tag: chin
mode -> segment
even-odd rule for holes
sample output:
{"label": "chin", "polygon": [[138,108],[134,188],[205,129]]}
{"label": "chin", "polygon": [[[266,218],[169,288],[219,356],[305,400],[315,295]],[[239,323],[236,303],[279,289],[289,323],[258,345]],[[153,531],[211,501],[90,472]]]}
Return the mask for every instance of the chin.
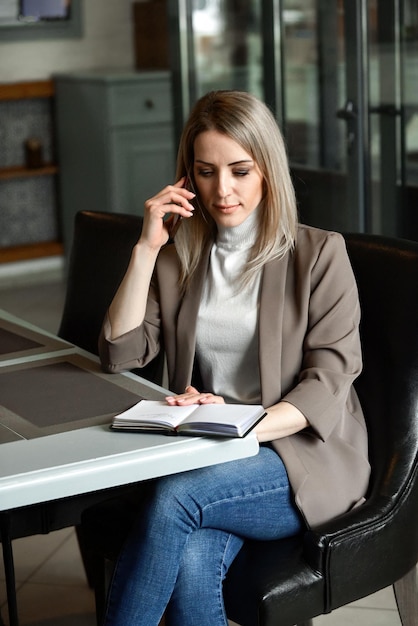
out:
{"label": "chin", "polygon": [[216,215],[212,215],[213,218],[217,224],[217,225],[225,227],[232,227],[241,225],[247,218],[249,214],[244,214],[240,212],[234,212],[229,214],[225,213],[221,214],[216,212]]}

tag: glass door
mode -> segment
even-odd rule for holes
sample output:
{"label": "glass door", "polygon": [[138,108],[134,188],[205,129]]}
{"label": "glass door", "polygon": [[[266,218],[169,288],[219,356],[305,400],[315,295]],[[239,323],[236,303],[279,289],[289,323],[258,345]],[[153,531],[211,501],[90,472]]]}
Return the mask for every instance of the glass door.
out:
{"label": "glass door", "polygon": [[401,64],[402,78],[402,109],[403,113],[402,120],[402,154],[404,155],[402,204],[403,208],[402,236],[418,241],[418,86],[418,3],[414,0],[407,0],[403,9],[403,30]]}
{"label": "glass door", "polygon": [[316,226],[343,231],[366,231],[369,198],[366,181],[368,174],[367,110],[368,90],[364,70],[366,44],[362,1],[356,0],[283,0],[285,121],[284,125],[293,175],[298,198],[301,220]]}
{"label": "glass door", "polygon": [[418,239],[418,211],[417,207],[418,161],[418,80],[418,8],[415,0],[283,0],[284,44],[283,48],[284,124],[302,220],[317,226],[344,231],[355,230]]}
{"label": "glass door", "polygon": [[265,95],[262,76],[263,70],[262,4],[257,0],[168,0],[171,40],[171,54],[175,93],[176,132],[178,136],[191,105],[199,97],[208,91],[215,89],[238,89],[251,92],[263,99]]}
{"label": "glass door", "polygon": [[418,161],[417,157],[418,139],[418,6],[415,0],[393,0],[384,4],[375,0],[370,3],[370,121],[371,165],[371,227],[373,231],[418,240]]}
{"label": "glass door", "polygon": [[213,88],[237,88],[252,92],[266,101],[275,113],[286,139],[301,220],[316,226],[335,230],[372,232],[418,239],[418,89],[418,10],[416,0],[261,0],[169,0],[172,69],[175,88],[176,137],[178,137],[191,105],[200,95]]}

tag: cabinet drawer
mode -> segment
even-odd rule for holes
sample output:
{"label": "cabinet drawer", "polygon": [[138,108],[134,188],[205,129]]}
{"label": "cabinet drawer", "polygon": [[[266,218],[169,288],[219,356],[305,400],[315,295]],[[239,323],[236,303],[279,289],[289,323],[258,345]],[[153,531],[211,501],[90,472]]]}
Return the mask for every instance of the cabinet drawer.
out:
{"label": "cabinet drawer", "polygon": [[148,84],[121,84],[112,86],[109,95],[109,112],[111,125],[116,126],[121,126],[133,124],[145,124],[171,121],[172,116],[171,95],[170,81],[156,81]]}

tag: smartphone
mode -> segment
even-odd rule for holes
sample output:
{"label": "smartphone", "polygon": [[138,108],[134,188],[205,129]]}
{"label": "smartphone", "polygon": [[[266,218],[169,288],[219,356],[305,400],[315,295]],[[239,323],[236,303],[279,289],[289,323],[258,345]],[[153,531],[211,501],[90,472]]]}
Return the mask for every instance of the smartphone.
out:
{"label": "smartphone", "polygon": [[182,220],[181,216],[177,214],[176,213],[173,217],[169,235],[170,235],[170,239],[174,239]]}

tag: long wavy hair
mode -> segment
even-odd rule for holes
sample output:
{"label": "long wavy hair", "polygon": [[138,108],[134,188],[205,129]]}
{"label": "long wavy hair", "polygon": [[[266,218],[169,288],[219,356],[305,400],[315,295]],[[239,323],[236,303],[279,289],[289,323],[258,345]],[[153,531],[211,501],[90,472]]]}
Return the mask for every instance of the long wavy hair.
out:
{"label": "long wavy hair", "polygon": [[216,236],[216,224],[199,199],[198,191],[193,177],[194,155],[194,145],[196,138],[200,133],[211,130],[217,131],[234,140],[250,155],[261,171],[263,178],[263,197],[260,208],[259,232],[251,251],[242,277],[245,284],[267,262],[273,259],[282,257],[294,247],[297,224],[297,214],[295,194],[290,175],[288,162],[284,141],[275,119],[268,107],[256,97],[246,92],[224,90],[210,92],[197,101],[183,130],[179,145],[177,160],[177,180],[184,176],[188,178],[190,186],[197,195],[195,200],[196,210],[192,219],[183,220],[175,238],[175,243],[181,264],[180,285],[186,289],[198,264],[202,247],[210,240],[214,240]]}

